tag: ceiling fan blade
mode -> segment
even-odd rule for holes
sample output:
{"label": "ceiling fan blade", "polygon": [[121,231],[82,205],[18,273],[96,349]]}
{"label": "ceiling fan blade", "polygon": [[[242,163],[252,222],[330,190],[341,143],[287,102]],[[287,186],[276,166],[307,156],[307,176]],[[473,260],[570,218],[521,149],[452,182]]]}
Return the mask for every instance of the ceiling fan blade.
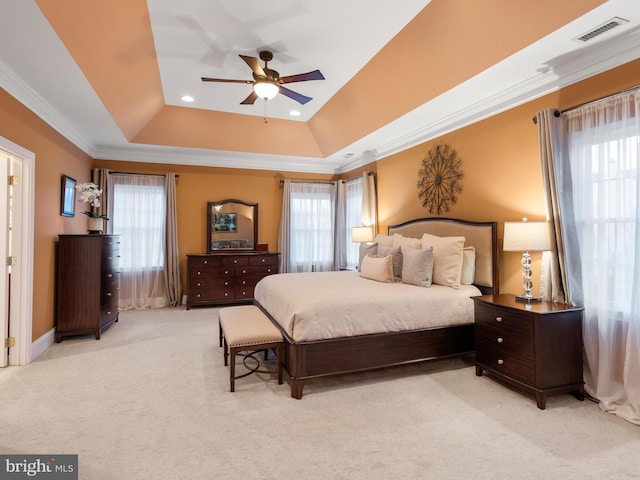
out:
{"label": "ceiling fan blade", "polygon": [[311,98],[303,95],[286,88],[282,86],[280,86],[280,91],[278,92],[298,102],[303,105],[313,99]]}
{"label": "ceiling fan blade", "polygon": [[239,104],[250,105],[254,104],[254,103],[258,97],[258,95],[252,90],[250,95]]}
{"label": "ceiling fan blade", "polygon": [[324,80],[325,78],[319,70],[317,70],[310,72],[301,74],[286,76],[279,79],[278,83],[282,84],[287,83],[306,81],[313,80]]}
{"label": "ceiling fan blade", "polygon": [[233,83],[252,84],[255,82],[251,80],[240,80],[224,79],[201,77],[201,80],[205,82],[216,82]]}
{"label": "ceiling fan blade", "polygon": [[268,77],[259,62],[259,59],[252,57],[243,55],[239,55],[249,66],[252,70],[254,74],[260,77]]}

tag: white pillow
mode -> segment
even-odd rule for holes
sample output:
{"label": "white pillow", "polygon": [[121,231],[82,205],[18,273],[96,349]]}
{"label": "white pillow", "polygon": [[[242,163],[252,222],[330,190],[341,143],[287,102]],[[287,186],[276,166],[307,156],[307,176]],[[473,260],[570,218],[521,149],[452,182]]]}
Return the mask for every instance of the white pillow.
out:
{"label": "white pillow", "polygon": [[422,239],[422,248],[427,248],[433,245],[433,283],[456,288],[460,286],[462,267],[462,255],[465,239],[465,237],[440,237],[424,233]]}
{"label": "white pillow", "polygon": [[364,257],[368,254],[372,255],[376,255],[378,247],[376,243],[370,244],[365,243],[361,243],[359,249],[359,254],[358,271],[360,271],[361,265]]}
{"label": "white pillow", "polygon": [[462,248],[463,249],[462,270],[461,275],[461,284],[466,285],[470,285],[474,283],[475,275],[475,261],[476,257],[475,252],[475,248],[472,246]]}
{"label": "white pillow", "polygon": [[402,275],[403,257],[400,247],[387,247],[383,245],[378,244],[377,251],[378,256],[392,255],[393,274],[396,279],[400,279]]}
{"label": "white pillow", "polygon": [[392,236],[377,234],[375,238],[375,242],[380,245],[382,245],[386,247],[392,247],[393,245],[393,236]]}
{"label": "white pillow", "polygon": [[405,237],[402,235],[397,233],[393,235],[393,247],[411,246],[411,247],[419,249],[422,248],[422,243],[421,239],[413,238],[409,237]]}
{"label": "white pillow", "polygon": [[431,247],[424,249],[417,249],[408,245],[401,248],[403,261],[402,274],[401,282],[424,287],[430,287],[432,283],[433,261],[433,248]]}
{"label": "white pillow", "polygon": [[360,272],[360,276],[381,282],[394,282],[393,272],[392,259],[391,254],[384,257],[372,256],[367,254],[363,259]]}

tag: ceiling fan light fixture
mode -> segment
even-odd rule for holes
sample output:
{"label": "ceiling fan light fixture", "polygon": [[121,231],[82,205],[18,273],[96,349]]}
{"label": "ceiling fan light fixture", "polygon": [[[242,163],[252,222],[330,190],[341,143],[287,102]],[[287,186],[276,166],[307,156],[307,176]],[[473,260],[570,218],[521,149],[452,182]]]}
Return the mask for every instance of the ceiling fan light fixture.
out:
{"label": "ceiling fan light fixture", "polygon": [[258,81],[253,86],[255,93],[261,98],[268,100],[272,99],[278,94],[279,90],[279,86],[272,82],[268,81]]}

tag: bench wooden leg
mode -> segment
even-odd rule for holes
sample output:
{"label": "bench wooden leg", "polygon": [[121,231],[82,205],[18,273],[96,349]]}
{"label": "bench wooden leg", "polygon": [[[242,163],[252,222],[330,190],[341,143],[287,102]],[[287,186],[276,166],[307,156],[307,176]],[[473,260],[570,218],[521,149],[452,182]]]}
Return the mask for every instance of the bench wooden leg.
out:
{"label": "bench wooden leg", "polygon": [[231,347],[230,352],[229,366],[230,368],[230,392],[234,392],[235,390],[235,375],[236,353],[236,349]]}

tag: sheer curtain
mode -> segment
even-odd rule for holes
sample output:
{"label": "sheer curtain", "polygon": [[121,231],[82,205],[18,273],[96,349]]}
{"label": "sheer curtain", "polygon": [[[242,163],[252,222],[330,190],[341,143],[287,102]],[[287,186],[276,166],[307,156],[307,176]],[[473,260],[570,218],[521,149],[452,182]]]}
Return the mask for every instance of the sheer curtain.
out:
{"label": "sheer curtain", "polygon": [[359,244],[352,241],[351,236],[351,228],[363,225],[362,216],[363,190],[363,178],[360,177],[349,181],[339,181],[337,187],[338,191],[335,244],[336,255],[336,259],[335,263],[337,267],[353,267],[357,266],[359,258]]}
{"label": "sheer curtain", "polygon": [[332,183],[318,183],[296,182],[285,180],[284,185],[282,222],[279,242],[282,272],[305,272],[334,270],[334,236],[336,193],[336,185]]}
{"label": "sheer curtain", "polygon": [[113,173],[111,177],[113,188],[111,196],[112,202],[112,226],[114,234],[120,235],[120,293],[119,308],[124,309],[158,308],[169,304],[165,284],[164,262],[166,211],[166,192],[165,177],[158,175],[134,175]]}
{"label": "sheer curtain", "polygon": [[[616,414],[636,424],[640,424],[640,289],[640,234],[638,153],[640,149],[640,89],[589,104],[561,114],[563,135],[558,138],[553,169],[563,232],[575,233],[576,242],[571,242],[564,236],[564,249],[568,252],[566,262],[572,302],[584,307],[585,380],[587,392],[599,400],[602,409]],[[578,258],[579,265],[572,265],[572,258]]]}

